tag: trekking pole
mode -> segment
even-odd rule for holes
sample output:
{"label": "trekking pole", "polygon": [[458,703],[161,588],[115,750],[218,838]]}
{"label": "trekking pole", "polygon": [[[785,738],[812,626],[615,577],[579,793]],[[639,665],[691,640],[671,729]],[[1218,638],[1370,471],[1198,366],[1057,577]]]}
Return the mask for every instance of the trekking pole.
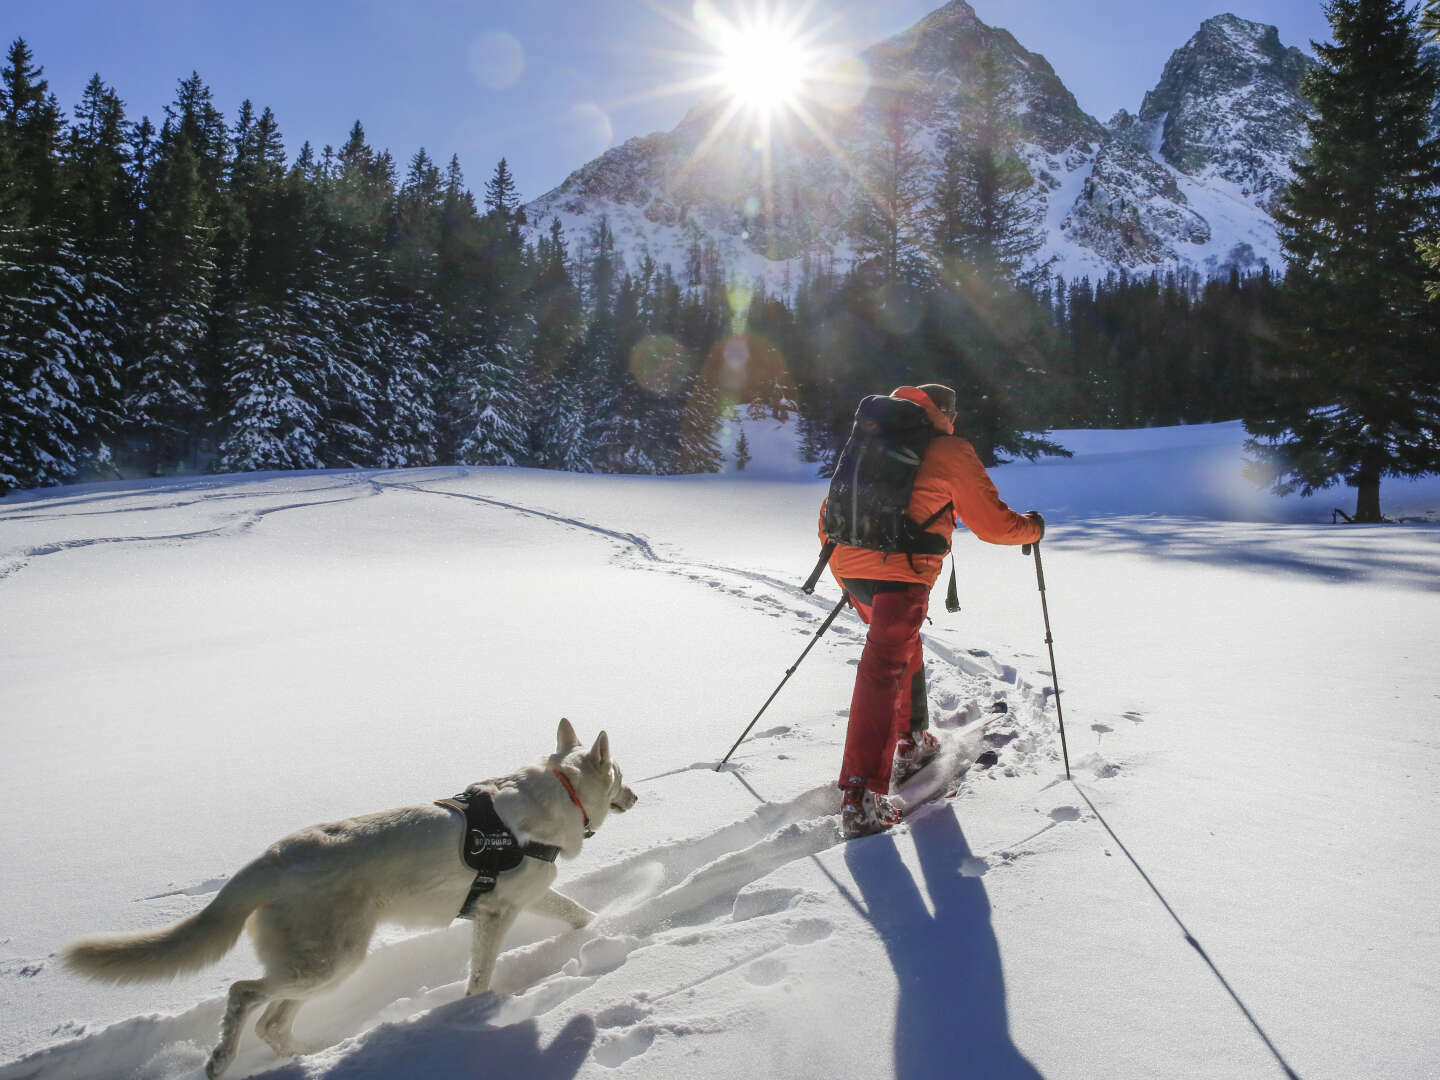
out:
{"label": "trekking pole", "polygon": [[724,757],[715,767],[714,771],[719,771],[738,747],[773,700],[813,647],[830,626],[848,602],[848,593],[842,592],[840,600],[826,618],[795,662],[786,672],[784,677]]}
{"label": "trekking pole", "polygon": [[1063,718],[1063,711],[1053,648],[1053,640],[1050,624],[1039,542],[1032,544],[1039,589],[1046,633],[1045,638],[1049,654],[1060,736],[1064,761],[1066,780],[1071,778]]}

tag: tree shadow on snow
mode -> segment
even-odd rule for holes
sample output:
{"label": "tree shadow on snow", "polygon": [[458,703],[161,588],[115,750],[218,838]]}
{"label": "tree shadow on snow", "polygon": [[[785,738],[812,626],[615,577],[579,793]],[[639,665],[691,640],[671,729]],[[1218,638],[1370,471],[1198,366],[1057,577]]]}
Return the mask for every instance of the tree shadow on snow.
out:
{"label": "tree shadow on snow", "polygon": [[[573,1017],[543,1049],[539,1025],[534,1019],[493,1027],[488,1024],[500,1000],[489,994],[462,999],[434,1009],[409,1022],[383,1025],[357,1038],[339,1060],[323,1069],[324,1080],[366,1080],[392,1076],[464,1078],[522,1077],[526,1080],[573,1080],[588,1057],[597,1034],[594,1019],[587,1015]],[[278,1068],[253,1074],[255,1080],[309,1080],[317,1074],[313,1063],[296,1059]]]}
{"label": "tree shadow on snow", "polygon": [[885,945],[899,985],[895,1040],[895,1076],[900,1080],[1043,1080],[1039,1072],[1014,1045],[1009,1034],[1005,989],[998,945],[991,925],[989,900],[980,878],[963,876],[961,870],[971,851],[951,807],[946,806],[917,817],[910,828],[934,914],[927,907],[919,887],[902,860],[894,838],[884,834],[846,845],[845,861],[864,898],[869,917]]}
{"label": "tree shadow on snow", "polygon": [[1428,525],[1337,526],[1333,530],[1312,525],[1246,525],[1200,520],[1182,522],[1136,518],[1088,520],[1082,527],[1057,533],[1056,545],[1072,551],[1136,554],[1154,558],[1298,576],[1339,583],[1381,580],[1412,589],[1440,590],[1435,568],[1440,552],[1440,530]]}

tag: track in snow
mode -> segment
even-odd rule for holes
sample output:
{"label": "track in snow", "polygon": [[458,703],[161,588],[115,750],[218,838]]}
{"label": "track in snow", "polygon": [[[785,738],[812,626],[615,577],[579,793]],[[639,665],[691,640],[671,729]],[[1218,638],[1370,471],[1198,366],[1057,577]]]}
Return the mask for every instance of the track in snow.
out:
{"label": "track in snow", "polygon": [[[565,881],[563,891],[601,913],[595,924],[553,937],[555,924],[523,916],[496,968],[493,994],[463,1000],[470,928],[464,923],[376,948],[358,973],[332,993],[306,1005],[296,1032],[339,1059],[358,1054],[370,1067],[391,1052],[396,1027],[432,1026],[438,1039],[458,1026],[467,1032],[508,1030],[535,1020],[625,966],[630,957],[642,951],[743,932],[743,945],[720,951],[729,958],[716,967],[648,995],[654,1002],[738,969],[759,984],[783,977],[782,950],[823,941],[834,927],[811,913],[801,890],[761,886],[763,879],[790,863],[811,859],[839,843],[835,788],[826,782],[784,802],[767,801],[751,789],[760,805],[747,817],[704,834],[661,846]],[[32,549],[3,577],[37,556],[103,543],[171,543],[244,532],[273,513],[371,497],[395,490],[458,499],[538,518],[600,536],[636,558],[636,568],[673,574],[710,586],[782,617],[814,620],[830,603],[802,594],[797,585],[746,569],[665,559],[644,536],[498,499],[392,481],[368,473],[324,491],[365,489],[339,497],[247,510],[213,529],[163,536],[102,537]],[[199,1061],[215,1037],[223,999],[216,997],[176,1017],[135,1017],[0,1068],[0,1080],[60,1076],[81,1080],[133,1073],[164,1075]],[[936,727],[970,728],[994,701],[1006,700],[1010,713],[986,730],[987,745],[1002,747],[1004,768],[1032,771],[1048,767],[1055,754],[1043,712],[1047,688],[1037,690],[986,654],[953,651],[932,641],[927,672]],[[644,1001],[611,1004],[594,1018],[603,1034],[592,1053],[602,1065],[616,1066],[646,1051],[656,1034]],[[248,1032],[234,1074],[273,1069],[279,1062]],[[749,744],[789,738],[792,729],[779,725],[752,735]],[[218,883],[208,882],[185,891],[202,904]],[[860,627],[836,626],[836,637],[859,640]],[[742,761],[727,771],[748,788]],[[699,762],[689,769],[710,769],[715,762]],[[297,1075],[281,1064],[277,1075]]]}

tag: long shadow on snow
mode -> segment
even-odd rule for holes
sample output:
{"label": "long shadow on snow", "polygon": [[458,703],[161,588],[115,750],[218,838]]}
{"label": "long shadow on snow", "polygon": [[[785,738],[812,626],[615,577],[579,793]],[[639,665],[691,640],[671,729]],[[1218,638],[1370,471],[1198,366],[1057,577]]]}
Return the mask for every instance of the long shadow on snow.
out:
{"label": "long shadow on snow", "polygon": [[[1085,522],[1084,527],[1057,531],[1055,546],[1067,550],[1136,554],[1158,559],[1175,560],[1227,567],[1258,569],[1342,583],[1367,581],[1383,575],[1393,575],[1399,583],[1409,588],[1440,589],[1436,568],[1440,558],[1440,530],[1430,526],[1337,526],[1334,533],[1324,530],[1317,544],[1315,525],[1256,525],[1249,536],[1237,536],[1231,524],[1197,520],[1181,525],[1146,519],[1110,519]],[[1384,530],[1386,537],[1403,536],[1407,543],[1378,553],[1373,542],[1374,530]]]}
{"label": "long shadow on snow", "polygon": [[[593,1018],[577,1015],[542,1049],[539,1026],[534,1020],[492,1028],[488,1022],[498,1003],[494,995],[482,995],[435,1008],[409,1022],[383,1025],[357,1038],[354,1048],[320,1073],[326,1080],[371,1080],[376,1077],[522,1077],[526,1080],[572,1080],[589,1056],[596,1034]],[[313,1080],[317,1072],[312,1062],[293,1061],[279,1068],[251,1075],[258,1080]]]}
{"label": "long shadow on snow", "polygon": [[871,921],[886,946],[899,986],[895,1039],[896,1080],[1044,1080],[1011,1040],[999,948],[991,925],[989,900],[979,877],[962,877],[961,868],[971,851],[951,807],[947,805],[917,816],[910,828],[934,914],[927,909],[921,891],[902,860],[893,837],[882,835],[845,845],[845,862],[861,891]]}

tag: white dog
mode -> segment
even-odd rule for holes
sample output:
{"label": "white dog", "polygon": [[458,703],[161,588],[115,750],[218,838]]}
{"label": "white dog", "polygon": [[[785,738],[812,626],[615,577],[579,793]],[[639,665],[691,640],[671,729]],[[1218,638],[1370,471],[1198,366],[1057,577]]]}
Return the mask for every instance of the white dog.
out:
{"label": "white dog", "polygon": [[382,920],[420,927],[445,926],[461,912],[474,923],[468,995],[489,987],[501,941],[521,909],[530,909],[580,927],[592,920],[593,912],[552,890],[556,853],[571,859],[611,810],[623,813],[637,801],[610,756],[608,736],[603,731],[586,752],[569,721],[560,720],[556,752],[542,764],[472,786],[454,800],[391,810],[311,827],[280,840],[230,879],[206,908],[168,928],[135,934],[94,936],[74,942],[62,954],[70,969],[97,979],[126,982],[170,977],[215,963],[229,951],[248,922],[265,975],[233,983],[218,1042],[206,1064],[206,1075],[214,1079],[232,1063],[245,1019],[260,1004],[270,1002],[256,1025],[258,1035],[283,1057],[299,1052],[290,1029],[304,999],[345,979],[362,964],[375,926]]}

